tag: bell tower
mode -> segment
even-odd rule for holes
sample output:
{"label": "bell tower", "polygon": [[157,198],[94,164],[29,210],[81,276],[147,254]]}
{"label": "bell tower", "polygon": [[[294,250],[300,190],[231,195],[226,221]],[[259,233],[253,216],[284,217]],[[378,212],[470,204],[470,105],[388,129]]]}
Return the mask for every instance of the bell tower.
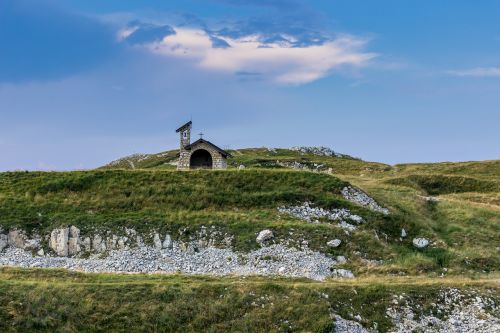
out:
{"label": "bell tower", "polygon": [[175,131],[180,134],[180,151],[184,150],[184,148],[190,144],[190,137],[192,125],[192,121],[189,121],[189,122],[180,127]]}

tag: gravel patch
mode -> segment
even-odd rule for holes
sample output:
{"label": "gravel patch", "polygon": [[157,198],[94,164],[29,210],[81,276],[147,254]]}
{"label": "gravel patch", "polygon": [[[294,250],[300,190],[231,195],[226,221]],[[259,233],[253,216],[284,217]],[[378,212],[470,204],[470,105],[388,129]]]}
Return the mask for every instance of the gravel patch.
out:
{"label": "gravel patch", "polygon": [[378,205],[374,199],[369,196],[364,192],[358,189],[349,186],[343,188],[341,192],[345,199],[358,204],[367,208],[373,211],[382,213],[388,216],[389,210]]}
{"label": "gravel patch", "polygon": [[353,214],[347,209],[334,209],[330,210],[312,206],[308,201],[299,206],[279,207],[278,211],[308,222],[311,223],[319,223],[318,219],[323,218],[339,222],[338,226],[347,231],[353,231],[357,228],[352,223],[358,224],[365,223],[361,216]]}
{"label": "gravel patch", "polygon": [[[498,309],[494,300],[484,297],[470,295],[466,296],[456,289],[447,289],[442,291],[438,300],[432,304],[432,311],[441,314],[439,318],[431,314],[415,315],[412,304],[407,304],[405,298],[401,296],[395,296],[394,303],[404,305],[391,307],[387,311],[387,315],[393,320],[395,327],[390,331],[397,333],[413,332],[434,333],[463,333],[474,332],[483,333],[500,332],[500,319],[498,318]],[[486,311],[487,308],[491,309],[497,316]]]}
{"label": "gravel patch", "polygon": [[104,257],[100,255],[92,255],[89,259],[77,258],[42,256],[33,256],[30,252],[19,248],[9,247],[0,254],[0,266],[10,266],[30,268],[61,268],[85,272],[154,273],[170,273],[203,274],[220,276],[227,275],[279,275],[289,277],[304,277],[316,280],[323,280],[329,277],[354,277],[349,270],[335,269],[336,261],[320,253],[306,249],[299,250],[279,244],[269,246],[247,253],[237,253],[230,249],[225,249],[210,247],[195,250],[194,246],[181,247],[175,241],[172,249],[161,249],[145,246],[127,250],[112,250]]}

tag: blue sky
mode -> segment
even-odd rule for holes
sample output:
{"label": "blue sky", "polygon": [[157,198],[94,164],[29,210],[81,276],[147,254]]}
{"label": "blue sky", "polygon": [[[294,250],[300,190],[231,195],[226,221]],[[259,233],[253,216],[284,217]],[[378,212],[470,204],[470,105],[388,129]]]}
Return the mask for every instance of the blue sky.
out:
{"label": "blue sky", "polygon": [[209,140],[226,148],[255,147],[287,147],[299,145],[320,145],[365,159],[389,163],[497,159],[500,155],[500,1],[334,0],[303,1],[299,0],[190,0],[178,1],[128,0],[0,0],[0,170],[30,169],[57,170],[92,168],[129,154],[157,152],[177,148],[178,139],[174,129],[192,117],[196,133],[201,130]]}

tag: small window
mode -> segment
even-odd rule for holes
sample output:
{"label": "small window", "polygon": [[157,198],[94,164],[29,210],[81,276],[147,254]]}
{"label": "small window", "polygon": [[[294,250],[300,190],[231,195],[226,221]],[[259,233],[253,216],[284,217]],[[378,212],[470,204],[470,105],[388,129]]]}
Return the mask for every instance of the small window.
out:
{"label": "small window", "polygon": [[187,131],[184,131],[183,134],[183,138],[186,139],[187,137]]}

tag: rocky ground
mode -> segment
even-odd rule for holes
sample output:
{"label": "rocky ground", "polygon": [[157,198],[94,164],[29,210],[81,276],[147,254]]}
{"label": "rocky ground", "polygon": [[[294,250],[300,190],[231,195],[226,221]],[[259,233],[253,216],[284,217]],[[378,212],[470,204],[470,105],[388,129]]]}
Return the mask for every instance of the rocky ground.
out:
{"label": "rocky ground", "polygon": [[342,189],[341,193],[345,199],[358,204],[374,211],[379,212],[385,214],[389,214],[389,210],[380,206],[374,199],[369,196],[364,192],[354,187],[349,186]]}
{"label": "rocky ground", "polygon": [[272,230],[263,230],[257,237],[257,242],[262,245],[260,249],[246,253],[235,252],[229,247],[222,248],[213,246],[214,241],[202,239],[187,243],[174,241],[169,234],[161,238],[157,233],[153,235],[153,246],[145,245],[143,237],[132,230],[128,229],[127,236],[110,235],[106,238],[96,234],[92,237],[80,237],[80,231],[75,226],[71,227],[53,230],[48,238],[50,248],[45,251],[40,245],[42,237],[28,239],[22,231],[11,231],[7,236],[8,240],[0,250],[0,266],[9,266],[31,268],[59,268],[87,272],[163,273],[207,274],[212,275],[272,275],[292,277],[304,277],[316,280],[323,280],[328,277],[337,277],[350,278],[354,276],[349,270],[335,269],[335,265],[344,263],[345,258],[340,258],[340,262],[305,247],[299,249],[281,244],[270,244],[273,237]]}

